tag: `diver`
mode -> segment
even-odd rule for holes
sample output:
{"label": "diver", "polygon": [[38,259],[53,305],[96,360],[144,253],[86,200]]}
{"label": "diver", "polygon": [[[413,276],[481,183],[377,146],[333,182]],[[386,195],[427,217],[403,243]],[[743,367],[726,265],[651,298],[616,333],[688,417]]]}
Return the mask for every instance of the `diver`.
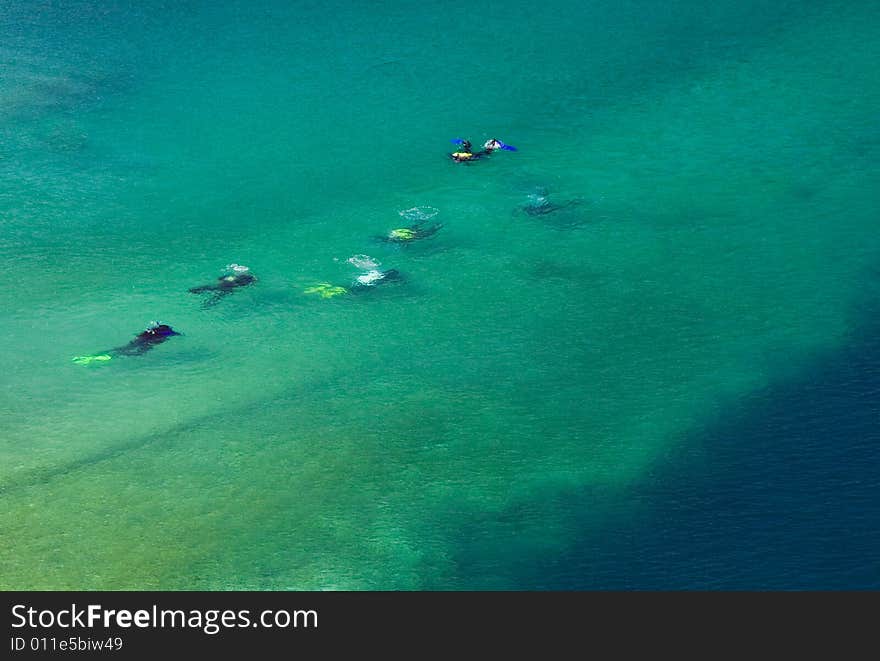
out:
{"label": "diver", "polygon": [[360,270],[360,274],[355,277],[351,290],[354,293],[366,290],[382,284],[402,280],[402,274],[396,269],[391,269],[383,270],[379,268],[381,264],[378,260],[368,255],[362,254],[352,256],[345,261]]}
{"label": "diver", "polygon": [[356,277],[354,283],[348,287],[325,282],[318,283],[303,290],[305,294],[316,295],[323,299],[328,299],[343,295],[352,294],[368,291],[379,285],[402,280],[404,276],[396,269],[381,270],[377,269],[371,269]]}
{"label": "diver", "polygon": [[131,341],[125,345],[118,347],[107,352],[112,354],[129,356],[142,355],[154,347],[164,342],[172,336],[181,335],[168,325],[153,322],[150,326],[139,334]]}
{"label": "diver", "polygon": [[94,362],[103,362],[111,360],[114,356],[137,356],[142,355],[154,347],[173,336],[181,334],[168,325],[155,322],[151,322],[150,326],[125,345],[88,356],[77,356],[72,359],[74,363],[85,365]]}
{"label": "diver", "polygon": [[228,274],[218,277],[216,283],[209,284],[191,288],[187,291],[197,294],[211,292],[211,295],[205,300],[204,305],[206,307],[212,306],[218,303],[222,298],[231,293],[237,288],[244,287],[256,282],[256,277],[251,274],[248,267],[236,264],[230,264],[227,268]]}
{"label": "diver", "polygon": [[527,201],[521,208],[527,215],[536,216],[546,215],[576,205],[580,202],[575,199],[569,200],[561,204],[552,202],[546,189],[539,189],[535,192],[528,194]]}
{"label": "diver", "polygon": [[[396,269],[390,269],[382,270],[378,268],[379,264],[371,258],[367,258],[366,262],[371,266],[362,269],[361,274],[355,278],[353,283],[346,287],[328,282],[320,282],[303,290],[303,294],[309,294],[323,298],[331,298],[368,291],[382,285],[392,282],[399,282],[403,280],[403,275]],[[366,257],[366,255],[360,255],[348,260],[350,264],[354,258],[358,264],[364,261],[358,261],[358,257]]]}
{"label": "diver", "polygon": [[402,280],[402,274],[396,269],[381,270],[377,269],[371,269],[356,277],[355,282],[352,288],[352,292],[362,291],[379,285]]}
{"label": "diver", "polygon": [[436,223],[428,227],[423,227],[420,223],[416,223],[407,227],[392,229],[387,236],[377,236],[376,239],[381,241],[393,243],[409,243],[432,236],[443,227],[443,223]]}

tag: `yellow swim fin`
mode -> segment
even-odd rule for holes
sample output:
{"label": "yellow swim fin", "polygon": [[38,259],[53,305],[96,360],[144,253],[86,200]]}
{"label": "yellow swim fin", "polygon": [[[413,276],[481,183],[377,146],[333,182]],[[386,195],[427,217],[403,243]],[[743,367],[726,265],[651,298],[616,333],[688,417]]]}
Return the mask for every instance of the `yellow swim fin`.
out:
{"label": "yellow swim fin", "polygon": [[348,290],[346,288],[339,286],[335,286],[330,283],[320,283],[312,287],[305,289],[303,293],[319,295],[322,299],[328,299],[339,295],[346,294]]}

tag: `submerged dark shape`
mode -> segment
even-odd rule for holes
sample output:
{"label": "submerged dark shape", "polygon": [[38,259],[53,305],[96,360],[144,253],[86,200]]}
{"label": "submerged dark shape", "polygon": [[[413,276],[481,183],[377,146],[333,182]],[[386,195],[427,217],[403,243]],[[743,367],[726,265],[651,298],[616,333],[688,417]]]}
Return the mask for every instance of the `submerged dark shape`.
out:
{"label": "submerged dark shape", "polygon": [[75,364],[85,365],[98,362],[106,362],[117,356],[140,356],[173,336],[181,334],[168,325],[154,322],[127,344],[91,355],[85,356],[77,356],[72,359]]}
{"label": "submerged dark shape", "polygon": [[524,212],[531,216],[539,216],[549,214],[578,204],[578,200],[571,200],[561,203],[555,203],[550,199],[549,194],[545,189],[528,194],[526,204],[521,207]]}
{"label": "submerged dark shape", "polygon": [[234,275],[226,275],[218,278],[217,282],[188,289],[188,292],[198,294],[210,292],[211,296],[206,299],[204,305],[209,306],[214,305],[227,295],[231,293],[237,288],[248,286],[256,281],[256,277],[249,273],[238,273]]}
{"label": "submerged dark shape", "polygon": [[393,229],[387,236],[377,236],[376,239],[386,242],[397,243],[409,243],[413,241],[430,237],[443,227],[443,223],[437,223],[427,227],[423,227],[420,223],[416,223],[407,227]]}
{"label": "submerged dark shape", "polygon": [[577,198],[559,202],[553,201],[546,188],[538,188],[527,194],[525,203],[516,209],[515,213],[522,213],[540,220],[549,227],[558,230],[572,230],[583,226],[589,219],[583,214],[574,209],[581,204],[582,200]]}

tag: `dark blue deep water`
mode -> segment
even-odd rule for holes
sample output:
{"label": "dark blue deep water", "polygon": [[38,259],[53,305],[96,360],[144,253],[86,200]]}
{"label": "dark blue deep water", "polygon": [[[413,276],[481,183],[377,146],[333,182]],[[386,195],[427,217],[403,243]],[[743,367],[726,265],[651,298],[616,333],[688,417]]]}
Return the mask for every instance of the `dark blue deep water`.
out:
{"label": "dark blue deep water", "polygon": [[[722,420],[696,433],[655,467],[641,487],[619,498],[643,514],[633,521],[611,522],[597,530],[583,527],[581,539],[563,555],[549,559],[541,555],[516,559],[520,587],[532,589],[855,590],[880,588],[880,365],[880,307],[874,298],[858,311],[862,326],[844,349],[821,357],[793,377],[755,393],[746,405],[730,410]],[[559,494],[560,506],[588,510],[597,494],[587,491]]]}

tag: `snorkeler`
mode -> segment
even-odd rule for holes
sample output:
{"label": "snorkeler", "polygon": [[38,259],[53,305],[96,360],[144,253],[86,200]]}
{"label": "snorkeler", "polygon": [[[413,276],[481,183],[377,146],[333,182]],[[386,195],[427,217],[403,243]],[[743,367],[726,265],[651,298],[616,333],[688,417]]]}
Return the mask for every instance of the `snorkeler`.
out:
{"label": "snorkeler", "polygon": [[449,154],[450,158],[456,162],[470,162],[478,159],[484,154],[477,154],[470,152],[458,151],[460,152],[454,152]]}
{"label": "snorkeler", "polygon": [[227,268],[228,274],[218,277],[216,283],[190,288],[188,292],[197,294],[211,291],[212,295],[206,299],[204,303],[205,307],[214,305],[225,296],[231,293],[237,288],[243,287],[252,284],[256,281],[256,277],[250,274],[248,267],[236,264],[230,264]]}
{"label": "snorkeler", "polygon": [[491,138],[485,142],[483,146],[485,151],[490,153],[495,150],[514,151],[519,151],[516,147],[505,143],[495,138]]}
{"label": "snorkeler", "polygon": [[430,237],[443,227],[443,223],[436,223],[428,227],[422,227],[421,224],[417,223],[406,227],[393,229],[387,236],[377,236],[376,239],[381,241],[395,243],[409,243],[418,240]]}
{"label": "snorkeler", "polygon": [[95,362],[106,362],[117,356],[138,356],[144,354],[155,346],[164,342],[172,336],[181,334],[173,330],[169,325],[152,322],[150,326],[139,334],[131,341],[125,345],[91,355],[74,357],[72,361],[78,364],[85,365]]}
{"label": "snorkeler", "polygon": [[459,144],[459,149],[455,152],[449,154],[450,158],[457,162],[468,162],[476,160],[491,153],[491,150],[485,150],[478,152],[473,152],[472,143],[468,140],[453,140],[454,143]]}
{"label": "snorkeler", "polygon": [[471,142],[469,140],[461,139],[452,140],[452,142],[459,145],[459,149],[455,152],[449,154],[450,158],[457,162],[467,162],[475,160],[489,153],[485,150],[481,152],[474,153]]}

